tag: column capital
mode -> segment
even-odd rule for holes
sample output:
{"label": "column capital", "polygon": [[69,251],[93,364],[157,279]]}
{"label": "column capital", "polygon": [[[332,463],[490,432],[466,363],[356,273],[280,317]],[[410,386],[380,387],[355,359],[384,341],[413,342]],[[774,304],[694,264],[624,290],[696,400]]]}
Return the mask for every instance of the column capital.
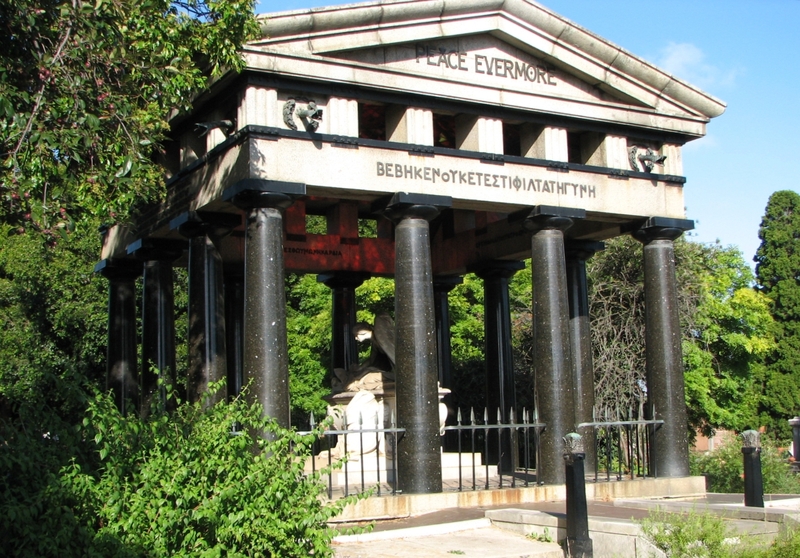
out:
{"label": "column capital", "polygon": [[142,262],[131,259],[114,259],[108,258],[102,260],[95,265],[94,272],[97,273],[110,280],[134,280],[142,274]]}
{"label": "column capital", "polygon": [[585,210],[576,208],[569,208],[553,206],[540,205],[533,207],[524,219],[523,226],[527,231],[552,230],[556,230],[565,231],[571,227],[574,219],[581,219],[585,218],[586,214]]}
{"label": "column capital", "polygon": [[157,261],[172,262],[181,256],[184,250],[188,249],[188,244],[185,240],[179,239],[149,238],[141,238],[128,245],[126,250],[128,255],[144,261]]}
{"label": "column capital", "polygon": [[439,276],[434,276],[433,281],[433,286],[434,292],[440,292],[449,293],[458,285],[463,284],[463,277],[456,275],[441,275]]}
{"label": "column capital", "polygon": [[433,195],[401,192],[397,192],[390,197],[385,197],[378,200],[372,206],[373,211],[381,214],[396,223],[404,219],[423,219],[429,222],[436,217],[442,209],[452,208],[452,198],[448,196]]}
{"label": "column capital", "polygon": [[605,243],[596,241],[591,241],[569,239],[565,241],[565,254],[567,259],[575,259],[581,261],[585,261],[592,257],[597,252],[605,249]]}
{"label": "column capital", "polygon": [[476,275],[482,279],[503,278],[507,279],[512,277],[516,272],[525,268],[525,263],[521,261],[511,260],[491,260],[493,261],[483,262],[474,267],[472,270]]}
{"label": "column capital", "polygon": [[170,225],[170,230],[176,230],[185,237],[190,238],[205,235],[214,238],[220,238],[225,236],[231,232],[231,230],[241,225],[241,214],[192,211],[188,211],[171,220]]}
{"label": "column capital", "polygon": [[222,200],[231,202],[241,209],[248,210],[256,208],[271,208],[283,210],[290,206],[297,198],[306,194],[306,185],[302,183],[266,180],[260,179],[243,179],[225,190],[222,195]]}
{"label": "column capital", "polygon": [[660,217],[649,217],[639,229],[633,231],[632,236],[643,244],[647,244],[655,240],[669,240],[673,241],[679,237],[685,232],[694,228],[694,220],[679,219]]}
{"label": "column capital", "polygon": [[322,274],[318,274],[317,281],[323,283],[328,287],[333,289],[338,288],[352,288],[354,289],[361,285],[365,280],[370,278],[372,274],[366,273],[342,271],[344,272],[334,272]]}

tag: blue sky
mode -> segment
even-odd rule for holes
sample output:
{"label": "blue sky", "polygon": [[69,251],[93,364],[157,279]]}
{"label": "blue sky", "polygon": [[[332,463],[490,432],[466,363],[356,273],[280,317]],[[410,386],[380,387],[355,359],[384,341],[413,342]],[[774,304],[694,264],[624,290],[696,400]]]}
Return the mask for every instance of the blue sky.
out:
{"label": "blue sky", "polygon": [[[696,229],[691,234],[694,240],[738,246],[747,262],[751,262],[759,243],[758,229],[769,195],[774,191],[786,189],[800,191],[798,162],[800,158],[800,30],[800,0],[671,0],[667,2],[634,2],[591,0],[544,0],[542,4],[584,27],[726,102],[727,112],[709,122],[707,137],[690,143],[684,148],[685,194],[687,217],[696,220]],[[345,3],[333,1],[303,0],[276,1],[263,0],[257,4],[257,13],[299,9]]]}

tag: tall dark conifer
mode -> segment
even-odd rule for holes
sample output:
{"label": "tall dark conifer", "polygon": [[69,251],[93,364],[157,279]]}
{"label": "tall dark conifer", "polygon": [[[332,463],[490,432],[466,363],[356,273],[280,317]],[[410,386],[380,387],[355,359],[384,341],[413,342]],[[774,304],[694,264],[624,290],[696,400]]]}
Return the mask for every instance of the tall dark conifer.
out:
{"label": "tall dark conifer", "polygon": [[764,380],[764,395],[761,407],[762,418],[781,434],[789,434],[786,419],[800,413],[800,194],[792,191],[777,191],[770,196],[759,231],[760,245],[755,257],[758,288],[772,300],[777,348],[769,360]]}

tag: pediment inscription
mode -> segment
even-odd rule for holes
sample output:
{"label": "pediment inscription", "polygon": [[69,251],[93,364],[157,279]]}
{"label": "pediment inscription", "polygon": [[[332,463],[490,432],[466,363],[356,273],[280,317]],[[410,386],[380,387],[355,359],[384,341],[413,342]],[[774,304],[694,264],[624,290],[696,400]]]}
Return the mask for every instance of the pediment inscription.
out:
{"label": "pediment inscription", "polygon": [[327,56],[373,66],[379,66],[388,71],[438,79],[443,81],[466,82],[491,88],[511,90],[531,94],[561,97],[587,101],[624,102],[548,62],[545,56],[536,56],[488,34],[425,40],[367,49],[342,52]]}

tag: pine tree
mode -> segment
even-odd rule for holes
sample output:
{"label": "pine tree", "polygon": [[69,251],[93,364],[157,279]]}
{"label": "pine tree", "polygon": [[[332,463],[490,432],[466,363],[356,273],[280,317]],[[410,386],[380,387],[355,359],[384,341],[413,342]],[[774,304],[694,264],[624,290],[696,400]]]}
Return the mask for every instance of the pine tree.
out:
{"label": "pine tree", "polygon": [[761,408],[762,420],[783,436],[789,433],[786,420],[800,412],[800,194],[792,191],[779,191],[771,194],[759,231],[761,243],[755,257],[758,288],[772,300],[777,347],[767,364],[763,380],[764,392]]}

